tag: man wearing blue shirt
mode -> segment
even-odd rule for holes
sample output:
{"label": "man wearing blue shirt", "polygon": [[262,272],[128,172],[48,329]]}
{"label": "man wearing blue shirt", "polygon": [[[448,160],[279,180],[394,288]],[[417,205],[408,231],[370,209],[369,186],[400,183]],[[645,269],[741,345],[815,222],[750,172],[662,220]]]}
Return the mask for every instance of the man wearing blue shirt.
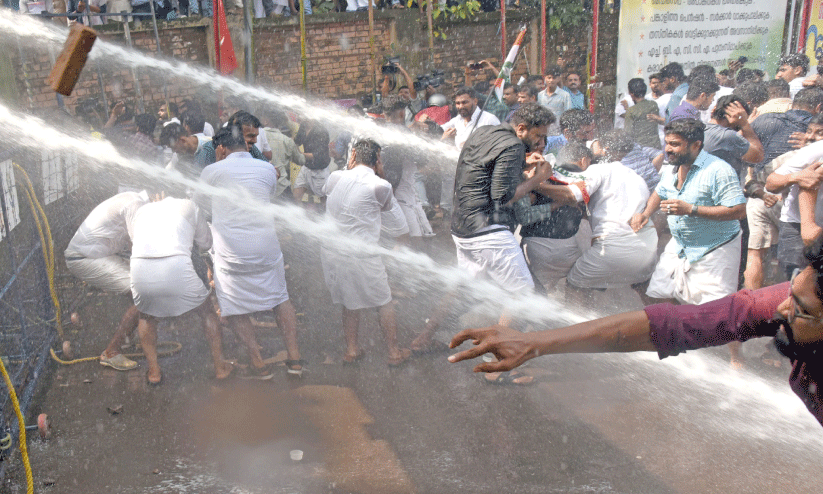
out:
{"label": "man wearing blue shirt", "polygon": [[745,217],[745,199],[736,173],[729,164],[703,150],[705,124],[696,119],[681,119],[668,124],[665,129],[666,151],[672,166],[664,170],[658,185],[648,200],[645,210],[631,219],[632,228],[637,231],[647,223],[651,215],[659,208],[667,215],[672,238],[662,254],[650,282],[646,295],[656,299],[674,299],[682,303],[700,304],[721,298],[737,291],[741,243],[740,219]]}
{"label": "man wearing blue shirt", "polygon": [[566,74],[565,86],[561,88],[570,95],[571,103],[571,108],[578,109],[585,109],[585,92],[580,91],[581,77],[578,71],[572,70]]}

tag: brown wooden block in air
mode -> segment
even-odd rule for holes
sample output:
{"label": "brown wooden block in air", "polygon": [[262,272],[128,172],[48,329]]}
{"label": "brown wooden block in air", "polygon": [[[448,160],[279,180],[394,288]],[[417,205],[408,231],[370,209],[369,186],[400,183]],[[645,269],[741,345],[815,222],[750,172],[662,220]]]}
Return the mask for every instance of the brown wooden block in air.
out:
{"label": "brown wooden block in air", "polygon": [[88,55],[97,36],[97,32],[88,27],[75,23],[71,28],[63,49],[56,61],[47,81],[51,88],[58,93],[66,96],[70,95],[86,62]]}

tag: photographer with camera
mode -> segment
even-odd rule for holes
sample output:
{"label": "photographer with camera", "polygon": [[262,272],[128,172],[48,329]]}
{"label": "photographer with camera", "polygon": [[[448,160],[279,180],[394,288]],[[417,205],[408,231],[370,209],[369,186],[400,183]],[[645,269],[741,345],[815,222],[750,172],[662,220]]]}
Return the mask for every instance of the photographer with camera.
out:
{"label": "photographer with camera", "polygon": [[430,99],[435,95],[439,93],[439,89],[444,81],[444,72],[441,70],[433,70],[432,72],[418,76],[412,85],[415,91],[416,96],[412,97],[409,108],[412,115],[417,115],[423,110],[431,106]]}
{"label": "photographer with camera", "polygon": [[397,73],[401,74],[407,83],[398,89],[398,93],[408,104],[413,99],[417,98],[417,91],[415,87],[414,81],[408,73],[401,65],[399,57],[390,57],[387,61],[381,68],[381,73],[383,78],[381,86],[381,94],[384,98],[390,94],[397,85]]}

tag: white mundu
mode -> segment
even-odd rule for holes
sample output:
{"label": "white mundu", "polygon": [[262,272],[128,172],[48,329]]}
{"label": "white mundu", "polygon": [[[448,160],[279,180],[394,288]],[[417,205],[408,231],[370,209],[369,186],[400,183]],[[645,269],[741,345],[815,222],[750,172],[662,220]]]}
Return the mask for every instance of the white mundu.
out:
{"label": "white mundu", "polygon": [[[392,237],[408,233],[409,229],[404,215],[392,193],[392,188],[389,182],[377,176],[371,167],[360,165],[348,170],[335,171],[330,176],[323,191],[327,194],[326,214],[337,226],[346,237],[359,240],[367,244],[377,246],[381,230]],[[343,305],[350,310],[384,306],[392,300],[384,264],[379,256],[372,253],[358,255],[348,250],[339,250],[329,245],[322,248],[321,257],[325,280],[334,303]]]}
{"label": "white mundu", "polygon": [[637,173],[618,162],[590,165],[584,172],[586,190],[590,195],[589,205],[593,245],[576,261],[567,278],[571,285],[580,288],[607,288],[625,286],[647,281],[654,270],[656,262],[657,233],[649,223],[636,234],[629,224],[632,216],[643,211],[650,194],[646,183]]}
{"label": "white mundu", "polygon": [[[240,315],[272,309],[289,299],[286,284],[283,258],[276,232],[272,215],[259,211],[250,211],[248,205],[238,205],[238,201],[221,198],[205,199],[197,198],[198,203],[211,204],[212,216],[211,226],[214,242],[211,252],[214,263],[215,287],[222,316]],[[276,190],[277,178],[274,166],[267,162],[252,158],[248,152],[235,152],[224,159],[206,167],[201,174],[201,179],[207,184],[226,189],[244,189],[259,206],[269,204],[271,194]]]}
{"label": "white mundu", "polygon": [[203,214],[191,200],[170,198],[147,204],[136,212],[133,224],[133,243],[131,265],[132,293],[136,307],[142,313],[157,317],[176,317],[200,306],[208,296],[209,291],[194,270],[191,258],[192,245],[195,244],[201,250],[209,249],[212,239]]}

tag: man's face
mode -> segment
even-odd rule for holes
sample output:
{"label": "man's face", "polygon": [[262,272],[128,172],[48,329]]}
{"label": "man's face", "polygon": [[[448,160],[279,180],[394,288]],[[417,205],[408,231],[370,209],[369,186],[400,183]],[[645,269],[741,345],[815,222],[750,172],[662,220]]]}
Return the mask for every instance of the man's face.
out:
{"label": "man's face", "polygon": [[[778,306],[777,312],[790,321],[790,324],[794,338],[797,343],[806,343],[823,340],[823,323],[820,319],[823,314],[823,303],[817,295],[816,290],[816,272],[813,267],[808,267],[798,273],[792,283],[790,296]],[[802,314],[806,314],[816,319],[814,320],[795,316],[796,312]]]}
{"label": "man's face", "polygon": [[526,153],[538,152],[542,152],[545,146],[548,130],[548,126],[537,126],[529,128],[524,124],[518,124],[515,129],[516,134],[524,144],[526,149]]}
{"label": "man's face", "polygon": [[692,165],[700,151],[701,142],[697,141],[689,144],[684,138],[677,134],[665,134],[665,151],[668,157],[669,163],[676,166],[688,166]]}
{"label": "man's face", "polygon": [[504,90],[503,95],[503,99],[505,104],[511,107],[518,102],[518,93],[515,92],[515,88],[511,86],[507,86]]}
{"label": "man's face", "polygon": [[163,121],[167,119],[166,106],[164,105],[159,108],[159,109],[157,113],[158,119]]}
{"label": "man's face", "polygon": [[249,125],[243,125],[242,128],[244,139],[247,144],[247,150],[251,148],[256,142],[259,134],[259,129]]}
{"label": "man's face", "polygon": [[666,86],[667,90],[672,91],[679,85],[677,79],[674,77],[671,77],[663,79],[662,83]]}
{"label": "man's face", "polygon": [[187,149],[186,136],[180,136],[171,146],[174,152],[180,154],[185,154]]}
{"label": "man's face", "polygon": [[580,86],[580,79],[579,75],[572,73],[567,76],[566,81],[566,87],[574,91],[578,90]]}
{"label": "man's face", "polygon": [[477,106],[477,100],[473,98],[466,94],[461,94],[455,98],[454,103],[458,113],[461,117],[467,120],[470,119],[475,110]]}
{"label": "man's face", "polygon": [[774,79],[782,79],[786,81],[786,82],[790,82],[797,77],[799,77],[802,70],[800,67],[793,67],[787,64],[779,66]]}
{"label": "man's face", "polygon": [[554,92],[556,89],[561,79],[550,74],[544,75],[544,81],[548,92]]}
{"label": "man's face", "polygon": [[518,93],[518,96],[517,101],[522,105],[526,103],[532,102],[536,102],[536,98],[535,98],[531,95],[529,91],[522,91]]}
{"label": "man's face", "polygon": [[661,94],[661,82],[658,78],[653,78],[649,80],[649,86],[654,96],[655,95],[656,96]]}
{"label": "man's face", "polygon": [[533,84],[538,90],[538,92],[542,91],[546,89],[546,87],[544,79],[536,79],[533,83]]}
{"label": "man's face", "polygon": [[399,90],[398,95],[405,101],[410,101],[411,97],[410,90],[409,88],[403,88]]}
{"label": "man's face", "polygon": [[815,124],[809,124],[807,128],[806,135],[806,140],[810,142],[815,142],[823,140],[823,125]]}

